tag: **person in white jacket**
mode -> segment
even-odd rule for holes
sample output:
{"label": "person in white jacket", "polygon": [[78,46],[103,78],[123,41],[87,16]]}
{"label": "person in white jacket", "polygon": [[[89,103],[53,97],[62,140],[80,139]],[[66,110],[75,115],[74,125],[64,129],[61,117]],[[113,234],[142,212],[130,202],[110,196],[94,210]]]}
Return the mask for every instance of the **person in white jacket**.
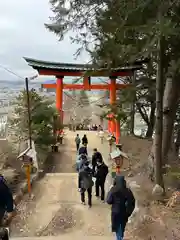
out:
{"label": "person in white jacket", "polygon": [[101,140],[101,144],[103,144],[104,138],[104,132],[102,130],[99,132],[99,136]]}

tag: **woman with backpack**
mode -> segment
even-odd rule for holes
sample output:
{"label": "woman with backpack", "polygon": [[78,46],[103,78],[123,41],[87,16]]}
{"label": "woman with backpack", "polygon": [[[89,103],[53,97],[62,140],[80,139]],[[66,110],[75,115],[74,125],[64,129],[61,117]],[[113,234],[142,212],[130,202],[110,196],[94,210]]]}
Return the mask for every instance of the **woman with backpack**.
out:
{"label": "woman with backpack", "polygon": [[79,135],[78,133],[75,139],[76,147],[78,153],[78,151],[80,146],[81,140],[79,136]]}
{"label": "woman with backpack", "polygon": [[93,180],[92,179],[93,175],[93,171],[92,170],[89,166],[89,161],[86,161],[84,164],[83,168],[80,170],[78,180],[79,190],[81,194],[81,202],[84,206],[85,204],[85,192],[87,192],[88,196],[88,205],[90,209],[92,205],[92,188],[94,184]]}
{"label": "woman with backpack", "polygon": [[107,203],[111,205],[111,216],[112,232],[116,232],[116,240],[123,240],[125,229],[127,223],[129,218],[133,212],[135,207],[135,200],[134,196],[132,192],[128,187],[127,189],[126,182],[124,176],[117,175],[114,181],[114,185],[109,192],[107,198]]}

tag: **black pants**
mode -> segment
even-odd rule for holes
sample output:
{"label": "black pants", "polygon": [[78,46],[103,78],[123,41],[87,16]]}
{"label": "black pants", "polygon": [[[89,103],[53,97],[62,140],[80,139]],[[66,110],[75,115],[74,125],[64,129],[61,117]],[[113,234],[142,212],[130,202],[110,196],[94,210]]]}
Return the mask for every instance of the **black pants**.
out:
{"label": "black pants", "polygon": [[[5,229],[1,229],[0,234],[0,239],[5,240],[9,240],[9,234],[7,230],[8,229],[3,228]],[[0,229],[2,226],[2,222],[5,212],[5,210],[4,209],[0,209]]]}
{"label": "black pants", "polygon": [[104,201],[105,197],[105,188],[104,184],[105,186],[105,181],[99,181],[97,178],[95,185],[96,192],[96,196],[99,197],[99,190],[101,190],[101,200]]}
{"label": "black pants", "polygon": [[0,225],[1,227],[1,223],[4,217],[5,211],[4,209],[0,209]]}
{"label": "black pants", "polygon": [[76,144],[77,152],[79,149],[80,144]]}
{"label": "black pants", "polygon": [[96,165],[97,164],[94,164],[92,165],[93,175],[95,175]]}
{"label": "black pants", "polygon": [[90,188],[86,189],[88,190],[82,189],[81,194],[81,201],[84,202],[85,202],[85,193],[87,190],[88,197],[88,205],[91,206],[92,206],[92,188]]}
{"label": "black pants", "polygon": [[127,218],[125,219],[124,220],[122,224],[121,223],[123,238],[124,236],[125,230],[128,220],[128,218]]}
{"label": "black pants", "polygon": [[[81,183],[79,175],[78,177],[78,187],[80,190],[81,187]],[[79,171],[79,170],[78,169],[78,171]]]}

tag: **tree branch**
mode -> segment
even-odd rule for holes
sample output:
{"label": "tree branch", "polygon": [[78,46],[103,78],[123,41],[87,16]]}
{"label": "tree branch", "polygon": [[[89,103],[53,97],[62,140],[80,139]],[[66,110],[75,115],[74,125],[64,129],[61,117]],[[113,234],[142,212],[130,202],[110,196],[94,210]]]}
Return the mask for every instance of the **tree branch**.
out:
{"label": "tree branch", "polygon": [[136,105],[141,116],[146,123],[148,126],[149,124],[149,120],[146,110],[143,105],[138,102],[136,102]]}

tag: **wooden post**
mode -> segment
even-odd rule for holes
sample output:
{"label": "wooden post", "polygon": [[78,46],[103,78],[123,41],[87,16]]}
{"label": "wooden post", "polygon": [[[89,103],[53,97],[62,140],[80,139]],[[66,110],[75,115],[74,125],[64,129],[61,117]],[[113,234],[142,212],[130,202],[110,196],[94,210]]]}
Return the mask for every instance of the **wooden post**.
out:
{"label": "wooden post", "polygon": [[112,150],[112,143],[108,145],[110,146],[109,151],[111,154]]}
{"label": "wooden post", "polygon": [[83,80],[84,90],[92,91],[91,90],[91,77],[87,76],[84,76]]}
{"label": "wooden post", "polygon": [[120,121],[118,120],[116,120],[116,144],[119,144],[120,142]]}
{"label": "wooden post", "polygon": [[111,166],[111,175],[113,179],[115,178],[117,173],[115,172],[117,172],[116,169],[116,164],[113,160]]}
{"label": "wooden post", "polygon": [[[111,133],[111,121],[112,120],[108,119],[108,132]],[[110,116],[107,117],[110,118]]]}
{"label": "wooden post", "polygon": [[29,145],[30,143],[29,147],[32,148],[32,136],[31,121],[31,117],[30,102],[29,91],[28,78],[25,78],[26,91],[27,101],[27,105],[28,119],[28,124],[29,138]]}
{"label": "wooden post", "polygon": [[31,168],[30,164],[26,166],[26,170],[27,184],[29,196],[31,196]]}
{"label": "wooden post", "polygon": [[58,113],[59,111],[60,117],[61,124],[63,124],[63,109],[62,111],[63,105],[63,77],[58,77],[56,81],[56,106]]}

